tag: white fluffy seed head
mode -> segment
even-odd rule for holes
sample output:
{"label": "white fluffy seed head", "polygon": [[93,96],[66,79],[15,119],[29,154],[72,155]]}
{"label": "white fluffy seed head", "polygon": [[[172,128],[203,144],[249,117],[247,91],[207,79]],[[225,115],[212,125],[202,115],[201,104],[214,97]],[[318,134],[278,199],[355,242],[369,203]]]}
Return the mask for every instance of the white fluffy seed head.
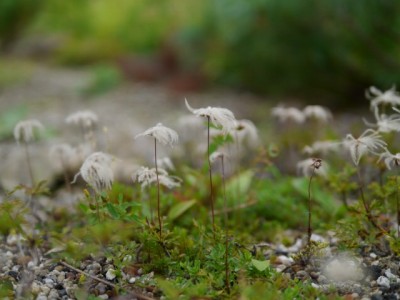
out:
{"label": "white fluffy seed head", "polygon": [[[155,168],[141,167],[137,172],[133,174],[132,179],[140,183],[142,188],[143,189],[148,186],[152,184],[157,184],[157,173]],[[161,168],[158,168],[158,177],[160,184],[170,189],[175,187],[179,187],[181,183],[181,179],[175,176],[170,176],[167,171]]]}
{"label": "white fluffy seed head", "polygon": [[216,151],[212,153],[209,158],[211,163],[213,163],[217,161],[215,160],[222,159],[227,156],[225,155],[227,154],[223,154],[225,153],[218,151]]}
{"label": "white fluffy seed head", "polygon": [[312,158],[307,158],[307,159],[300,161],[297,163],[297,167],[298,173],[302,175],[303,176],[308,177],[312,175],[314,173],[315,175],[319,175],[323,177],[326,177],[328,173],[328,167],[325,162],[323,164],[320,159]]}
{"label": "white fluffy seed head", "polygon": [[393,167],[397,167],[400,166],[400,153],[394,154],[393,154],[387,149],[385,149],[385,152],[381,153],[378,162],[382,161],[383,159],[386,166],[389,170]]}
{"label": "white fluffy seed head", "polygon": [[178,134],[173,130],[165,126],[160,123],[157,124],[157,125],[148,129],[142,133],[135,136],[135,139],[139,137],[148,136],[155,138],[157,142],[158,142],[164,145],[168,145],[172,147],[172,146],[178,142]]}
{"label": "white fluffy seed head", "polygon": [[91,186],[97,193],[111,188],[114,179],[114,175],[111,167],[112,157],[109,155],[102,152],[96,152],[87,157],[80,169],[80,171],[75,177],[74,182],[78,174],[80,174],[87,184]]}
{"label": "white fluffy seed head", "polygon": [[315,119],[321,122],[322,122],[326,123],[332,119],[332,115],[331,111],[327,108],[322,106],[316,105],[308,105],[310,106],[306,106],[303,110],[304,115],[306,118]]}
{"label": "white fluffy seed head", "polygon": [[233,113],[229,110],[225,108],[215,107],[211,107],[195,109],[191,107],[186,98],[185,100],[186,108],[196,116],[209,118],[209,119],[214,126],[221,129],[224,135],[228,134],[230,132],[235,129],[236,125],[236,120]]}
{"label": "white fluffy seed head", "polygon": [[302,111],[294,107],[292,107],[286,108],[282,106],[278,106],[273,108],[272,107],[271,115],[275,117],[281,122],[285,122],[290,121],[300,124],[305,122],[306,117]]}
{"label": "white fluffy seed head", "polygon": [[65,118],[66,123],[71,124],[82,126],[84,128],[92,128],[98,123],[98,119],[97,115],[93,112],[89,110],[85,110],[83,111],[78,111],[69,115],[66,119]]}
{"label": "white fluffy seed head", "polygon": [[379,156],[379,150],[384,150],[386,147],[386,143],[381,139],[381,135],[378,132],[371,129],[367,129],[364,133],[357,138],[354,138],[352,134],[347,134],[347,135],[343,143],[349,150],[354,164],[357,166],[361,158],[364,154],[371,153]]}
{"label": "white fluffy seed head", "polygon": [[366,98],[370,100],[370,105],[371,109],[375,109],[377,106],[381,105],[400,106],[400,96],[398,92],[396,91],[396,87],[392,85],[392,88],[388,90],[383,92],[377,88],[373,86],[366,91]]}
{"label": "white fluffy seed head", "polygon": [[253,148],[258,146],[260,141],[259,140],[258,132],[256,127],[252,121],[248,120],[238,120],[236,123],[235,132],[235,136],[234,136],[240,144],[247,143],[248,146],[253,147]]}
{"label": "white fluffy seed head", "polygon": [[51,162],[54,166],[57,169],[63,171],[61,170],[66,170],[70,169],[71,165],[72,160],[73,161],[76,154],[74,148],[68,144],[58,144],[52,146],[49,151],[49,157]]}
{"label": "white fluffy seed head", "polygon": [[15,139],[18,143],[22,141],[26,143],[28,143],[34,140],[35,136],[35,131],[40,131],[44,130],[44,127],[41,122],[35,119],[29,119],[31,120],[26,120],[18,122],[14,128],[13,134]]}
{"label": "white fluffy seed head", "polygon": [[320,154],[326,154],[330,152],[336,152],[340,149],[341,143],[337,141],[331,141],[327,140],[329,141],[318,141],[314,142],[311,146],[305,146],[303,149],[303,153],[307,154],[308,155],[312,155],[317,153]]}

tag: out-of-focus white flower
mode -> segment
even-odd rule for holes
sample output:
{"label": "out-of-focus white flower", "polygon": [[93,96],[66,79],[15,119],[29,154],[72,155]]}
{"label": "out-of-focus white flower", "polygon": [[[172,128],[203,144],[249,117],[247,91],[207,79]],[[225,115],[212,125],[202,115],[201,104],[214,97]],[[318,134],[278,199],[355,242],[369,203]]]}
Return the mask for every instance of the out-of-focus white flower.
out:
{"label": "out-of-focus white flower", "polygon": [[373,154],[378,155],[378,151],[383,149],[386,147],[386,143],[382,140],[381,141],[381,136],[378,132],[371,129],[366,129],[362,135],[355,139],[352,134],[347,134],[347,135],[343,143],[350,151],[351,157],[355,165],[358,165],[360,160],[363,155],[369,152]]}
{"label": "out-of-focus white flower", "polygon": [[19,143],[21,141],[28,143],[34,140],[35,136],[35,130],[36,130],[40,131],[45,129],[41,122],[35,119],[29,119],[31,120],[26,120],[18,122],[15,127],[13,132],[15,140]]}
{"label": "out-of-focus white flower", "polygon": [[49,153],[50,160],[57,170],[66,170],[70,169],[71,165],[71,161],[73,161],[76,154],[75,149],[71,146],[68,144],[56,144],[58,145],[54,145],[50,148]]}
{"label": "out-of-focus white flower", "polygon": [[174,171],[175,169],[175,167],[172,161],[169,157],[163,157],[165,158],[157,159],[157,165],[161,168],[165,168],[163,169]]}
{"label": "out-of-focus white flower", "polygon": [[247,142],[250,147],[254,147],[258,146],[259,142],[259,139],[257,129],[253,122],[249,120],[239,120],[236,122],[235,133],[236,133],[234,137],[235,138],[237,138],[238,143],[241,144],[247,141]]}
{"label": "out-of-focus white flower", "polygon": [[178,134],[173,130],[165,126],[160,123],[157,124],[157,125],[148,129],[144,132],[135,136],[135,139],[139,137],[146,136],[150,136],[154,138],[160,143],[164,145],[168,145],[172,147],[172,146],[178,142]]}
{"label": "out-of-focus white flower", "polygon": [[394,166],[400,166],[400,153],[394,154],[390,153],[388,149],[385,149],[385,152],[381,153],[378,162],[382,160],[383,159],[386,166],[389,170]]}
{"label": "out-of-focus white flower", "polygon": [[370,100],[370,105],[371,109],[373,109],[379,105],[384,104],[382,105],[399,106],[400,104],[400,98],[399,94],[396,90],[396,87],[394,86],[390,89],[384,92],[380,90],[373,86],[366,91],[366,98]]}
{"label": "out-of-focus white flower", "polygon": [[226,135],[227,134],[234,129],[236,125],[236,121],[233,113],[229,110],[225,108],[215,107],[211,107],[195,109],[191,107],[185,98],[185,102],[187,109],[195,115],[201,117],[207,117],[212,123],[215,127],[221,128],[222,132]]}
{"label": "out-of-focus white flower", "polygon": [[[375,128],[380,132],[384,132],[385,133],[395,131],[400,131],[400,114],[393,114],[389,116],[388,116],[384,114],[379,114],[379,109],[378,107],[374,107],[374,113],[376,121],[376,124],[369,123],[368,121],[364,120],[364,123],[368,126]],[[399,113],[400,111],[396,110],[396,108],[392,108]]]}
{"label": "out-of-focus white flower", "polygon": [[[137,181],[141,184],[142,190],[147,186],[151,185],[153,183],[157,183],[157,173],[155,168],[142,167],[135,173],[134,173],[132,177],[133,181]],[[160,185],[163,185],[170,189],[175,187],[179,187],[181,183],[181,179],[175,176],[170,176],[167,171],[161,168],[158,168],[158,177]]]}
{"label": "out-of-focus white flower", "polygon": [[316,153],[325,154],[326,154],[331,151],[334,152],[338,151],[339,147],[341,146],[341,142],[335,141],[316,141],[310,146],[305,146],[303,149],[303,153],[310,155],[312,155]]}
{"label": "out-of-focus white flower", "polygon": [[330,110],[329,109],[322,106],[316,105],[308,105],[310,106],[306,106],[303,110],[303,112],[306,118],[313,118],[319,121],[323,122],[327,122],[332,119],[332,114]]}
{"label": "out-of-focus white flower", "polygon": [[93,112],[88,110],[83,110],[85,111],[78,111],[69,115],[66,119],[65,118],[66,123],[71,124],[82,126],[84,128],[90,128],[94,127],[97,123],[98,119],[97,115]]}
{"label": "out-of-focus white flower", "polygon": [[296,108],[292,107],[286,108],[282,106],[278,106],[271,109],[272,116],[277,117],[280,122],[292,121],[292,122],[301,124],[305,122],[305,117],[304,113],[300,110]]}
{"label": "out-of-focus white flower", "polygon": [[299,173],[303,176],[308,177],[312,175],[313,173],[320,176],[325,177],[327,176],[328,167],[326,163],[322,163],[321,159],[313,158],[308,158],[297,163],[297,169]]}
{"label": "out-of-focus white flower", "polygon": [[78,175],[81,175],[85,182],[89,185],[98,193],[104,190],[112,188],[111,187],[114,179],[114,175],[111,166],[112,159],[113,159],[111,155],[101,152],[96,152],[88,156],[81,167],[79,172],[75,176],[73,182],[74,183]]}
{"label": "out-of-focus white flower", "polygon": [[217,160],[223,158],[225,158],[227,156],[224,152],[218,151],[216,151],[212,153],[209,158],[211,163],[213,163]]}

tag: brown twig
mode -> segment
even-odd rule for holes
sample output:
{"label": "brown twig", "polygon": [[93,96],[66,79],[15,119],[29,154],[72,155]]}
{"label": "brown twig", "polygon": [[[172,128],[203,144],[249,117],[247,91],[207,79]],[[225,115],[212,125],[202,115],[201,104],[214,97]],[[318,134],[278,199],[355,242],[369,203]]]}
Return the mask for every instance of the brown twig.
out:
{"label": "brown twig", "polygon": [[[84,275],[92,279],[102,283],[106,285],[110,286],[115,289],[116,289],[120,288],[116,285],[112,283],[95,276],[90,274],[86,272],[76,268],[69,264],[63,261],[60,261],[59,263],[64,266],[76,272]],[[132,294],[132,296],[138,298],[136,299],[145,300],[154,300],[154,298],[151,298],[133,291],[127,291]]]}
{"label": "brown twig", "polygon": [[207,127],[207,144],[208,158],[209,172],[210,192],[211,209],[212,213],[212,220],[213,234],[214,240],[216,239],[215,232],[216,232],[215,227],[215,217],[214,208],[213,189],[212,174],[212,170],[210,158],[210,118],[211,117],[207,116],[207,122],[208,120]]}

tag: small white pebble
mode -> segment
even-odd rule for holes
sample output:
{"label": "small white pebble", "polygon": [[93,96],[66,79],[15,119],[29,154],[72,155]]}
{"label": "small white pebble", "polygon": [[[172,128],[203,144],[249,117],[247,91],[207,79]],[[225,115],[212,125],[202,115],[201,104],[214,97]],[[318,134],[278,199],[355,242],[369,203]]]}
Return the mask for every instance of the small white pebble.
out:
{"label": "small white pebble", "polygon": [[109,299],[109,296],[107,294],[103,294],[96,297],[99,297],[97,298],[104,299]]}
{"label": "small white pebble", "polygon": [[384,273],[387,278],[392,279],[396,279],[397,277],[396,275],[392,274],[390,269],[386,269]]}
{"label": "small white pebble", "polygon": [[311,283],[311,286],[316,289],[320,289],[322,287],[320,285],[313,283]]}
{"label": "small white pebble", "polygon": [[21,267],[20,265],[15,265],[12,267],[12,271],[17,272],[18,272]]}
{"label": "small white pebble", "polygon": [[135,277],[131,277],[129,280],[129,284],[130,283],[132,284],[136,282],[136,278]]}
{"label": "small white pebble", "polygon": [[293,264],[294,260],[290,257],[288,257],[284,255],[281,255],[277,257],[277,260],[282,264],[286,266],[291,266],[289,265]]}
{"label": "small white pebble", "polygon": [[378,257],[377,256],[375,253],[371,252],[370,255],[370,257],[374,259]]}
{"label": "small white pebble", "polygon": [[106,276],[107,280],[112,280],[116,278],[115,270],[111,268],[107,271]]}
{"label": "small white pebble", "polygon": [[44,281],[45,284],[52,285],[54,284],[54,281],[53,280],[49,278],[45,278]]}
{"label": "small white pebble", "polygon": [[36,300],[48,300],[47,296],[45,294],[41,293],[37,296]]}
{"label": "small white pebble", "polygon": [[377,280],[377,284],[382,287],[390,288],[390,281],[387,277],[383,276],[380,276]]}
{"label": "small white pebble", "polygon": [[379,265],[379,260],[377,260],[373,262],[372,261],[371,265],[375,266]]}
{"label": "small white pebble", "polygon": [[33,269],[35,267],[35,263],[33,261],[29,261],[27,265],[28,269]]}

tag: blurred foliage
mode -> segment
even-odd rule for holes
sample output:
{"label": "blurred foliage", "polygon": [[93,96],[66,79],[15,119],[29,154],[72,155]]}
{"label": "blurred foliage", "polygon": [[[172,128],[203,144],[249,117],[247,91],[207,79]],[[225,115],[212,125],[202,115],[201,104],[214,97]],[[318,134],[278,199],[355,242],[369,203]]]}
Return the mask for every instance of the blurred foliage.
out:
{"label": "blurred foliage", "polygon": [[195,19],[201,10],[196,9],[202,4],[190,3],[180,0],[164,0],[153,2],[142,0],[135,1],[123,0],[119,1],[117,6],[114,1],[70,0],[72,1],[47,1],[46,7],[42,11],[34,27],[34,31],[40,33],[60,34],[65,40],[65,45],[59,49],[58,55],[61,62],[78,64],[98,61],[102,59],[112,59],[128,52],[143,53],[154,52],[170,38],[181,27]]}
{"label": "blurred foliage", "polygon": [[320,1],[315,0],[297,1],[263,0],[254,1],[236,0],[213,1],[202,29],[203,47],[197,47],[200,55],[204,55],[204,68],[211,78],[239,87],[247,88],[263,93],[274,92],[301,96],[305,94],[314,96],[334,94],[338,95],[361,95],[361,91],[371,84],[387,87],[398,81],[400,27],[399,23],[400,3],[395,1],[348,1],[344,0]]}
{"label": "blurred foliage", "polygon": [[17,39],[30,23],[43,4],[43,0],[2,0],[0,3],[0,50],[7,50],[12,43]]}
{"label": "blurred foliage", "polygon": [[204,73],[209,80],[260,93],[300,97],[319,102],[332,99],[348,105],[351,98],[355,104],[365,88],[373,84],[385,89],[398,82],[400,22],[400,2],[389,0],[368,0],[362,1],[328,0],[324,1],[312,0],[283,1],[277,0],[231,0],[187,2],[183,0],[138,1],[120,0],[116,6],[114,1],[97,1],[81,0],[59,1],[43,0],[39,2],[31,0],[3,0],[0,4],[0,32],[3,42],[15,39],[30,22],[35,13],[40,10],[28,33],[32,35],[55,35],[61,39],[54,56],[58,62],[72,64],[84,64],[115,59],[130,53],[153,54],[172,46],[178,57],[181,69]]}
{"label": "blurred foliage", "polygon": [[116,87],[120,84],[122,80],[122,76],[119,70],[115,66],[104,64],[94,66],[91,70],[91,78],[88,86],[84,88],[83,93],[87,95],[92,96],[98,95],[109,91]]}

